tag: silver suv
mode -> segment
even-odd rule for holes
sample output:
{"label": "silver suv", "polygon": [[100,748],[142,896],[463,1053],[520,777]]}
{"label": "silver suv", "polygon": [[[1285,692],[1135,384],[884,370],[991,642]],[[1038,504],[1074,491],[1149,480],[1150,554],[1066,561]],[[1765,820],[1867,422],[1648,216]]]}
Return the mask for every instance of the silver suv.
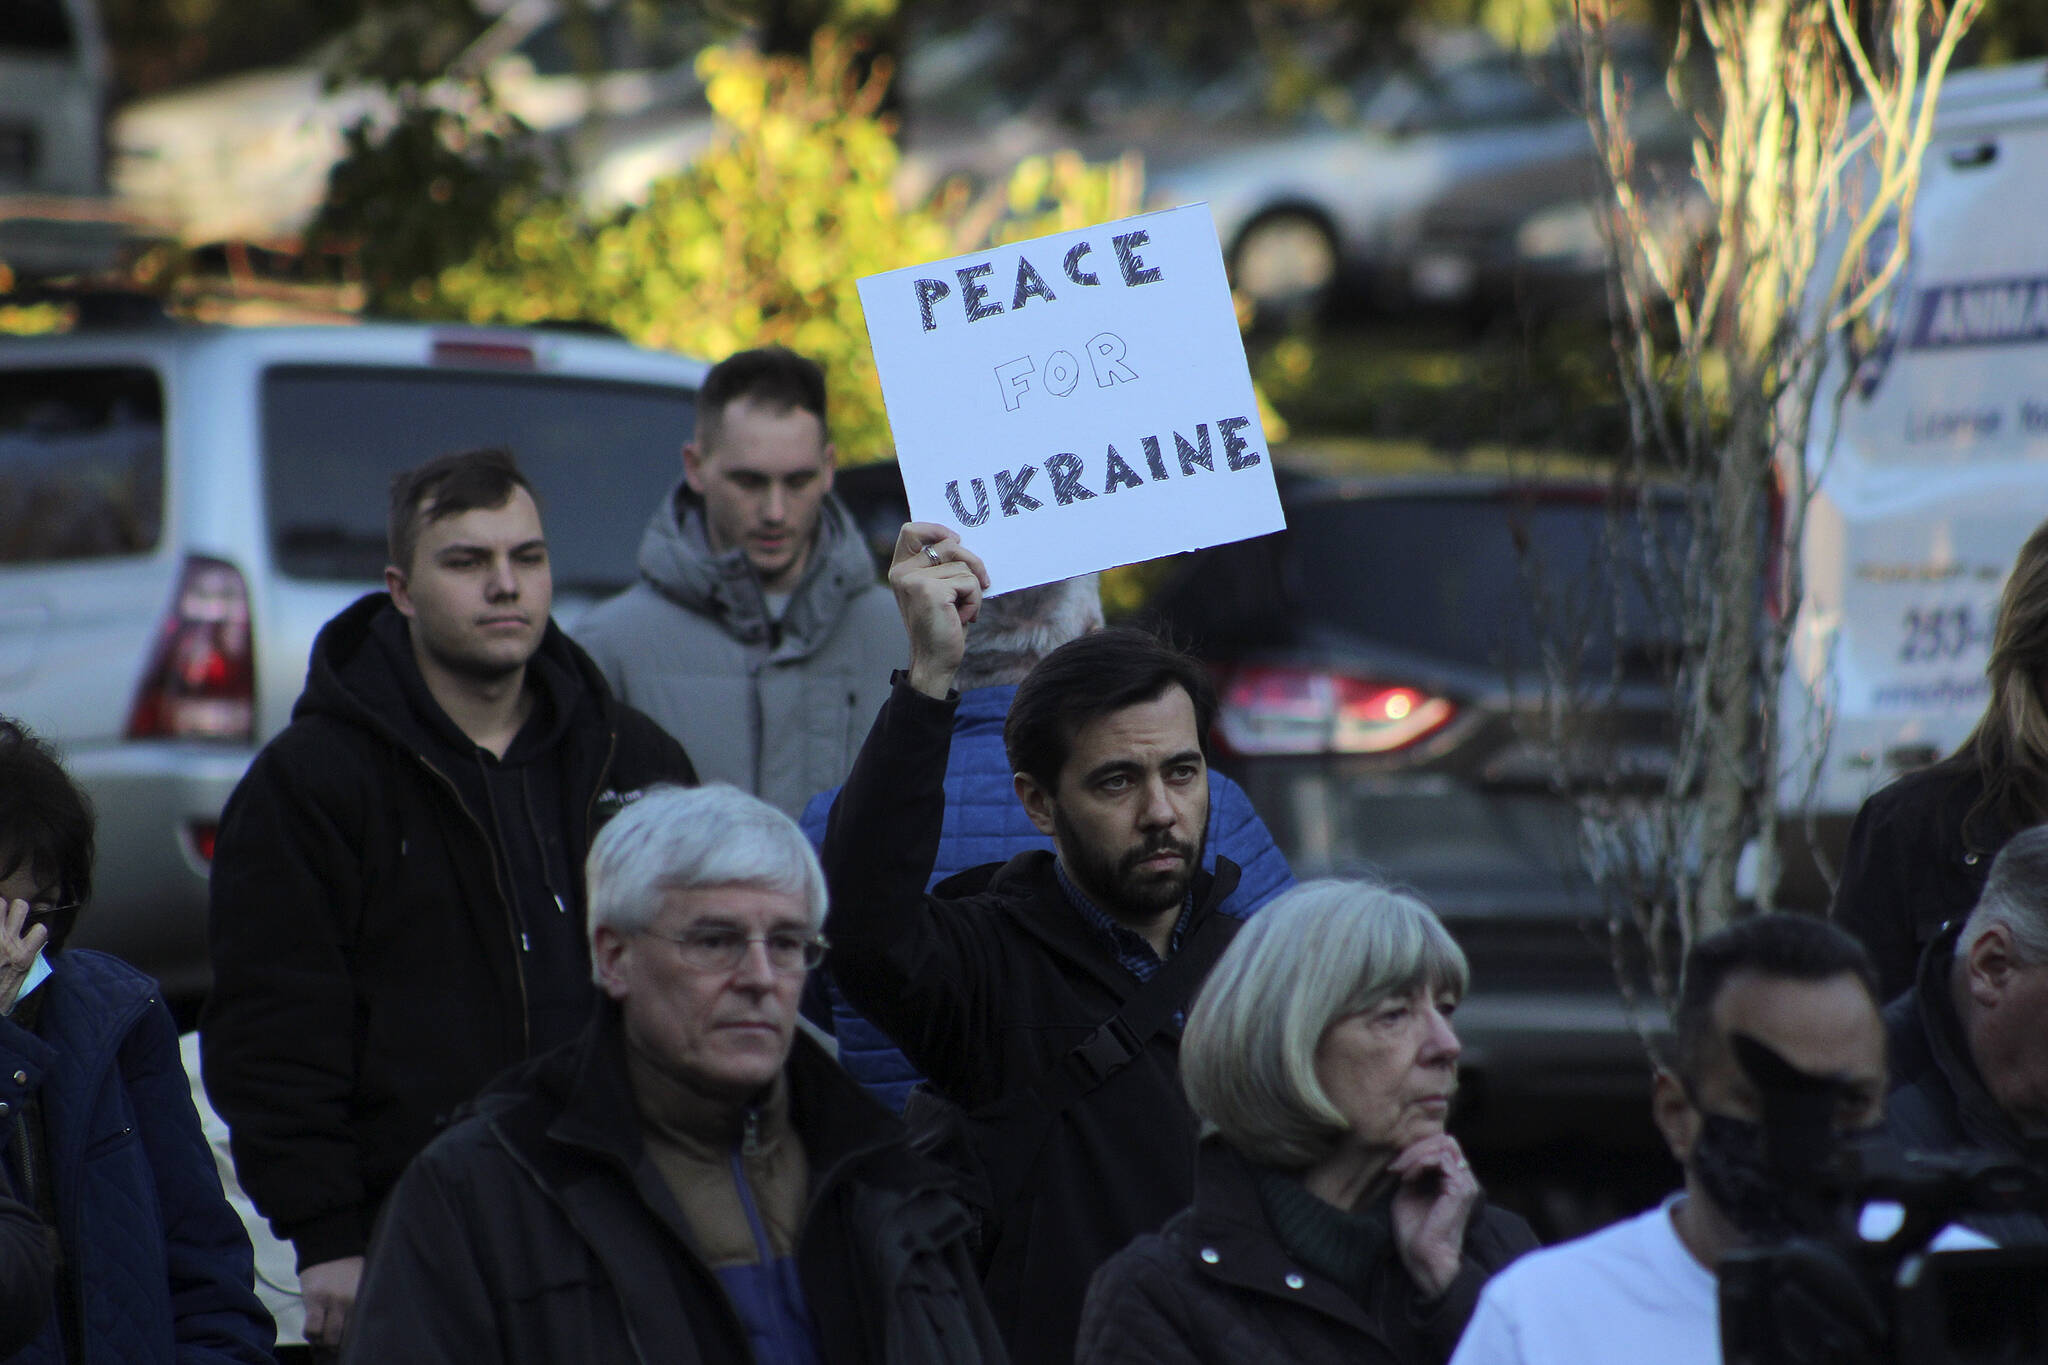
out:
{"label": "silver suv", "polygon": [[0,341],[0,707],[57,745],[100,812],[100,845],[94,900],[73,941],[114,951],[159,976],[171,998],[191,1001],[206,989],[206,881],[220,809],[257,749],[289,720],[318,627],[382,578],[387,487],[392,473],[452,449],[501,444],[514,450],[539,493],[549,533],[560,619],[569,623],[592,601],[632,581],[640,525],[678,471],[704,366],[603,338],[546,331],[483,331],[396,324],[240,329],[168,325]]}

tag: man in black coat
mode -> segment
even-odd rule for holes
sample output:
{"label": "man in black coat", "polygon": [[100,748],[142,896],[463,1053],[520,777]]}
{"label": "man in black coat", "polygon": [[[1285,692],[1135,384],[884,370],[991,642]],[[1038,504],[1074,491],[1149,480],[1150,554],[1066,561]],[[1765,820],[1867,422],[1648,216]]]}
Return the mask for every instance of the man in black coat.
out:
{"label": "man in black coat", "polygon": [[[1982,896],[1966,920],[1946,926],[1924,951],[1914,988],[1885,1010],[1891,1051],[1887,1128],[1906,1148],[1942,1152],[1976,1149],[2028,1166],[2048,1181],[2048,825],[2016,834],[1994,859]],[[1962,1220],[2001,1245],[2048,1244],[2048,1220],[2036,1212],[1973,1216]]]}
{"label": "man in black coat", "polygon": [[1003,1351],[974,1279],[968,1213],[950,1192],[951,1174],[909,1151],[902,1126],[798,1030],[798,1005],[807,973],[824,955],[825,882],[795,823],[757,798],[721,784],[651,792],[604,829],[589,857],[590,951],[603,997],[582,1037],[509,1076],[415,1161],[393,1194],[376,1240],[345,1359],[360,1362],[653,1365],[1001,1365]]}
{"label": "man in black coat", "polygon": [[825,842],[834,979],[857,1009],[880,1026],[963,1116],[962,1165],[980,1167],[986,1290],[1014,1358],[1035,1363],[1071,1360],[1084,1291],[1095,1268],[1135,1236],[1153,1230],[1190,1201],[1197,1125],[1177,1080],[1178,1030],[1204,974],[1238,924],[1216,909],[1237,882],[1237,868],[1219,859],[1214,876],[1201,870],[1208,801],[1206,746],[1214,695],[1199,665],[1138,631],[1101,631],[1055,649],[1021,683],[1004,725],[1017,798],[1055,847],[968,871],[925,891],[943,825],[957,670],[986,579],[980,561],[944,526],[911,522],[901,533],[889,577],[910,637],[910,670],[899,676],[833,809]]}
{"label": "man in black coat", "polygon": [[500,450],[447,455],[395,479],[392,489],[387,593],[363,597],[320,631],[292,723],[261,751],[224,811],[211,877],[210,945],[215,982],[202,1023],[202,1063],[210,1100],[230,1126],[239,1180],[280,1236],[295,1244],[311,1342],[337,1344],[352,1306],[372,1219],[402,1169],[465,1100],[506,1067],[577,1034],[592,1000],[580,867],[596,823],[647,784],[696,780],[681,746],[643,716],[614,702],[594,664],[551,622],[552,579],[537,504],[511,456]]}

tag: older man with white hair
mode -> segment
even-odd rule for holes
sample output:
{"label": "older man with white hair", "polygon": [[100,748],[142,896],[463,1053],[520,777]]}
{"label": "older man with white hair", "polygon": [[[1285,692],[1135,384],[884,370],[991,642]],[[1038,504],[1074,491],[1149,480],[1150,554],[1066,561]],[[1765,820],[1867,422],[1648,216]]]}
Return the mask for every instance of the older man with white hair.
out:
{"label": "older man with white hair", "polygon": [[797,1027],[804,977],[824,956],[825,881],[808,843],[788,816],[730,786],[654,789],[601,831],[588,858],[590,956],[602,999],[581,1038],[507,1075],[413,1164],[390,1199],[347,1341],[348,1360],[428,1362],[694,1361],[825,1365],[1002,1360],[966,1247],[969,1222],[938,1169],[907,1150],[900,1125]]}
{"label": "older man with white hair", "polygon": [[[1886,1009],[1891,1081],[1886,1127],[1907,1148],[1937,1151],[1979,1149],[2028,1165],[2048,1180],[2048,826],[2036,826],[2015,836],[1998,853],[1976,906],[1964,922],[1947,924],[1922,954],[1914,987]],[[2048,1220],[2037,1213],[2013,1212],[1963,1220],[2001,1245],[2048,1244]]]}

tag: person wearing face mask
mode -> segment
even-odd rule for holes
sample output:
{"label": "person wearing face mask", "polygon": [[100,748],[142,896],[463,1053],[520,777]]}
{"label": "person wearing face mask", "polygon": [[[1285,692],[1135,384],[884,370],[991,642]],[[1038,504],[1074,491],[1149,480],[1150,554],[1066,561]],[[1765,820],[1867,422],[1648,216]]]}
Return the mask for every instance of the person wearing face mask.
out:
{"label": "person wearing face mask", "polygon": [[1194,1203],[1153,1234],[1141,1236],[1096,1272],[1083,1311],[1076,1365],[1147,1365],[1160,1361],[1239,1365],[1269,1361],[1436,1365],[1449,1355],[1488,1276],[1537,1243],[1523,1219],[1488,1205],[1445,1121],[1456,1089],[1459,1045],[1449,1019],[1468,982],[1466,958],[1435,915],[1414,898],[1365,882],[1326,880],[1305,883],[1274,899],[1235,936],[1194,1003],[1181,1044],[1182,1083],[1207,1132],[1197,1154]]}
{"label": "person wearing face mask", "polygon": [[1834,1129],[1839,1137],[1868,1135],[1882,1124],[1886,1078],[1886,1040],[1870,958],[1852,937],[1827,922],[1805,915],[1775,914],[1752,917],[1697,941],[1685,957],[1670,1065],[1658,1069],[1653,1096],[1654,1119],[1685,1174],[1684,1188],[1650,1211],[1575,1241],[1526,1257],[1487,1285],[1451,1365],[1639,1365],[1718,1365],[1722,1360],[1716,1273],[1723,1256],[1742,1246],[1769,1245],[1801,1231],[1794,1211],[1806,1204],[1765,1161],[1759,1094],[1737,1061],[1732,1039],[1746,1034],[1807,1075],[1827,1078],[1837,1096]]}

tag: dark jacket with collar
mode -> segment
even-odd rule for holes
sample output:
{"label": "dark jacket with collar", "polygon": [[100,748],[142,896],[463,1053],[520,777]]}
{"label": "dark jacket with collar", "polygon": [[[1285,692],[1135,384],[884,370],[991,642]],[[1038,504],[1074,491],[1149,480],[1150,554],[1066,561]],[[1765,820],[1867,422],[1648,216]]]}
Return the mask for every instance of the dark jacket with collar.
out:
{"label": "dark jacket with collar", "polygon": [[[602,1000],[585,1035],[506,1077],[414,1163],[392,1196],[350,1325],[345,1361],[427,1364],[603,1362],[607,1365],[738,1365],[758,1359],[720,1281],[695,1252],[684,1216],[643,1143],[628,1081],[618,1009]],[[786,1066],[792,1119],[812,1170],[810,1204],[797,1238],[796,1261],[825,1365],[967,1365],[1004,1359],[978,1290],[966,1246],[971,1220],[947,1190],[947,1174],[908,1150],[901,1125],[843,1075],[819,1046],[800,1034]]]}
{"label": "dark jacket with collar", "polygon": [[1166,1361],[1221,1365],[1260,1365],[1271,1360],[1303,1365],[1440,1365],[1449,1358],[1474,1308],[1485,1279],[1538,1242],[1523,1219],[1482,1202],[1467,1224],[1463,1266],[1444,1296],[1426,1302],[1388,1243],[1359,1292],[1331,1281],[1288,1254],[1265,1211],[1247,1162],[1213,1136],[1202,1144],[1193,1204],[1155,1233],[1140,1238],[1101,1268],[1091,1285],[1080,1331],[1075,1365],[1154,1365]]}
{"label": "dark jacket with collar", "polygon": [[[532,897],[515,896],[492,812],[475,807],[483,779],[449,773],[445,741],[417,716],[400,661],[379,637],[378,617],[394,610],[382,593],[363,598],[322,628],[292,723],[261,751],[224,810],[211,878],[210,943],[215,979],[200,1033],[208,1096],[230,1127],[238,1176],[258,1208],[296,1248],[301,1266],[362,1253],[376,1209],[406,1164],[461,1105],[508,1065],[576,1034],[591,994],[583,929],[583,856],[602,818],[649,784],[696,780],[687,755],[651,721],[613,700],[593,664],[551,622],[530,668],[552,675],[551,696],[564,708],[543,773],[565,825],[567,875],[561,924],[531,925]],[[537,970],[558,990],[580,990],[573,1014],[529,1000]],[[574,957],[536,968],[531,954],[545,950]]]}
{"label": "dark jacket with collar", "polygon": [[1949,921],[1965,919],[1981,893],[1993,858],[2012,832],[1973,821],[1966,834],[1966,818],[1983,793],[1982,777],[1974,767],[1945,762],[1900,777],[1868,798],[1853,822],[1831,911],[1834,919],[1863,942],[1878,973],[1881,1000],[1891,1001],[1910,987],[1923,950]]}
{"label": "dark jacket with collar", "polygon": [[[1023,851],[1052,848],[1052,841],[1035,828],[1015,794],[1002,734],[1016,684],[969,689],[960,695],[944,782],[946,802],[940,841],[928,888],[976,866],[1005,862]],[[1213,872],[1219,856],[1237,865],[1241,874],[1235,890],[1219,905],[1224,913],[1242,919],[1295,883],[1287,861],[1241,787],[1220,772],[1210,772],[1210,812],[1204,851],[1204,865]],[[898,1112],[920,1077],[891,1039],[847,1003],[842,992],[829,984],[833,1025],[842,1066]],[[837,787],[812,798],[799,822],[815,846],[822,846],[830,810],[839,793]]]}
{"label": "dark jacket with collar", "polygon": [[[1186,1205],[1191,1194],[1196,1125],[1178,1080],[1178,1037],[1169,1029],[1152,1036],[1134,1059],[1049,1123],[1029,1088],[1142,989],[1056,886],[1053,855],[1040,850],[967,872],[925,891],[943,824],[944,784],[954,708],[897,683],[832,811],[823,860],[833,903],[827,926],[834,979],[855,1007],[885,1030],[944,1097],[969,1112],[1000,1221],[994,1230],[985,1282],[991,1307],[1016,1360],[1049,1363],[1069,1358],[1088,1277],[1103,1260]],[[1238,870],[1225,859],[1213,875],[1196,872],[1191,936],[1233,890]]]}
{"label": "dark jacket with collar", "polygon": [[[84,949],[53,954],[53,973],[34,991],[34,1029],[22,1026],[23,1009],[0,1021],[0,1095],[4,1093],[9,1172],[20,1171],[21,1108],[32,1095],[39,1109],[44,1165],[34,1176],[40,1190],[15,1189],[25,1203],[48,1203],[63,1258],[59,1310],[70,1311],[83,1365],[262,1365],[272,1359],[273,1323],[253,1292],[252,1251],[243,1227],[224,1196],[214,1161],[191,1100],[172,1019],[150,979],[117,959]],[[52,1311],[35,1340],[8,1361],[32,1365],[63,1365],[67,1358],[59,1311]]]}
{"label": "dark jacket with collar", "polygon": [[[2041,1180],[2048,1181],[2048,1140],[2026,1139],[1988,1091],[1972,1057],[1953,1003],[1952,972],[1955,946],[1962,926],[1959,922],[1946,928],[1924,951],[1914,988],[1884,1010],[1889,1044],[1890,1087],[1886,1103],[1886,1127],[1891,1137],[1906,1149],[1948,1154],[1974,1149],[2028,1165]],[[1958,1219],[2002,1246],[2048,1244],[2048,1218],[2036,1213],[1976,1214]]]}

